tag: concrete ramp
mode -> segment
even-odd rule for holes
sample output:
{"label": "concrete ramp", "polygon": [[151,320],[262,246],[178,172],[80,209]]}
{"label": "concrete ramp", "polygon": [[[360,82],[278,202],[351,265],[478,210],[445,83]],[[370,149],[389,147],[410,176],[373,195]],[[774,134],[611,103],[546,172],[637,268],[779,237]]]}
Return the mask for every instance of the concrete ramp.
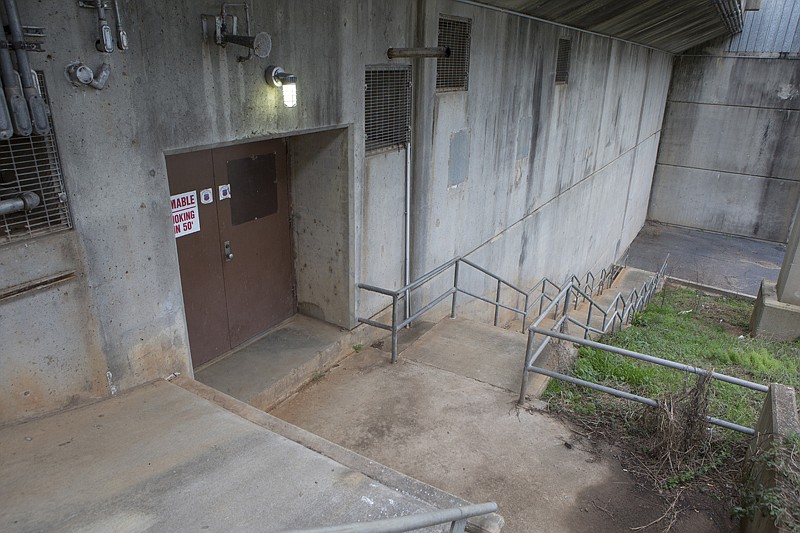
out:
{"label": "concrete ramp", "polygon": [[4,501],[0,509],[0,531],[274,531],[372,520],[462,505],[466,502],[402,475],[312,435],[194,381],[178,377],[180,385],[164,381],[151,383],[112,399],[26,423],[0,428],[0,492]]}

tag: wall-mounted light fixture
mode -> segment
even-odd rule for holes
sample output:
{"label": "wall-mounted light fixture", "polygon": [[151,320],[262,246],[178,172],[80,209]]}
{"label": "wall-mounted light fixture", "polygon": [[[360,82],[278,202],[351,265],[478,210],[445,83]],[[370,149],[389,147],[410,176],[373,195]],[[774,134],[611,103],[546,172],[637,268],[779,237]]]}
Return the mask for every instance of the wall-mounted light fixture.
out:
{"label": "wall-mounted light fixture", "polygon": [[270,66],[266,68],[265,77],[268,84],[274,87],[282,89],[284,105],[290,108],[296,106],[297,102],[296,90],[297,78],[295,74],[286,73],[281,67],[275,66]]}

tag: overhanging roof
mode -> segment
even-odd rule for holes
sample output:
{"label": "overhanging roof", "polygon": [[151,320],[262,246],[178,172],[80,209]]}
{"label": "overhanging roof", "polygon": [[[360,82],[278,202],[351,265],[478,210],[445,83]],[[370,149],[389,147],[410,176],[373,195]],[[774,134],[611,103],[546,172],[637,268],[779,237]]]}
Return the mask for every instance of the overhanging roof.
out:
{"label": "overhanging roof", "polygon": [[732,34],[741,30],[741,5],[737,0],[490,0],[477,2],[534,17],[630,41],[674,53],[678,53],[720,36]]}

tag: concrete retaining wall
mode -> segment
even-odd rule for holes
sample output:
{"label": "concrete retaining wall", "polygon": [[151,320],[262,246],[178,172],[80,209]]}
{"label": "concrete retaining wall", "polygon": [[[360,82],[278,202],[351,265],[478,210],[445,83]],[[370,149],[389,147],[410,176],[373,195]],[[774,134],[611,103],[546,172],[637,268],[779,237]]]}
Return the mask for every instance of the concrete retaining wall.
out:
{"label": "concrete retaining wall", "polygon": [[[757,455],[767,452],[781,439],[795,433],[800,432],[800,425],[794,388],[778,384],[771,384],[770,389],[764,402],[759,420],[756,428],[756,435],[752,440],[747,454],[745,478],[759,494],[764,490],[774,489],[776,485],[776,471],[765,461],[756,459]],[[778,528],[771,517],[766,512],[756,512],[755,516],[748,517],[743,520],[741,531],[745,533],[777,533],[784,530]]]}
{"label": "concrete retaining wall", "polygon": [[[440,12],[473,19],[470,91],[417,95],[417,136],[433,135],[431,143],[416,149],[426,151],[415,166],[413,260],[414,277],[457,255],[469,255],[471,260],[528,289],[544,275],[556,279],[606,266],[626,249],[643,224],[672,64],[672,56],[645,48],[443,0],[428,8],[423,31],[426,42],[435,42],[436,18]],[[470,154],[466,179],[454,186],[449,179],[453,158],[450,139],[463,132],[469,133]],[[569,84],[554,85],[556,49],[558,38],[573,39]],[[435,63],[422,63],[416,82],[430,87],[435,79]],[[493,295],[493,284],[488,278],[475,274],[473,290]],[[448,281],[421,292],[420,303],[438,294]]]}
{"label": "concrete retaining wall", "polygon": [[800,60],[759,57],[731,57],[711,48],[708,55],[687,55],[676,58],[653,185],[648,217],[655,221],[785,243],[800,202],[800,154],[792,141],[800,136]]}

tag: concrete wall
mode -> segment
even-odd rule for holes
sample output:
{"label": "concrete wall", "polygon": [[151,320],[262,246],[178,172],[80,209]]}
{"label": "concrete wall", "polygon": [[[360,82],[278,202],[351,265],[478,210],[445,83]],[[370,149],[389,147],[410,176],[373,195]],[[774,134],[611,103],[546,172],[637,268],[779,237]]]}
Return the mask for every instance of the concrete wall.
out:
{"label": "concrete wall", "polygon": [[[96,19],[94,12],[57,0],[21,3],[23,23],[47,27],[47,53],[33,55],[33,67],[45,71],[75,230],[0,247],[0,290],[62,271],[75,271],[75,278],[47,289],[0,301],[0,423],[21,419],[120,391],[174,372],[192,374],[176,249],[170,219],[165,154],[277,137],[289,137],[298,300],[302,312],[348,328],[386,305],[386,299],[365,297],[354,286],[361,281],[389,287],[402,286],[404,151],[364,157],[364,66],[385,63],[388,46],[435,45],[439,13],[473,18],[470,90],[464,93],[435,94],[435,61],[415,61],[413,243],[413,273],[418,274],[457,254],[471,254],[477,262],[525,285],[544,275],[558,278],[606,265],[625,249],[643,223],[672,57],[653,50],[447,0],[369,2],[253,0],[251,12],[254,30],[270,32],[274,47],[269,58],[237,63],[241,48],[201,42],[200,15],[219,13],[219,1],[121,1],[129,23],[130,51],[103,56],[95,51]],[[72,87],[64,77],[64,65],[79,58],[95,69],[107,60],[112,76],[105,91]],[[299,75],[297,108],[284,108],[279,93],[262,81],[266,65],[277,64]],[[557,38],[573,38],[570,85],[554,87],[553,75]]]}
{"label": "concrete wall", "polygon": [[[418,158],[414,167],[413,270],[415,277],[456,255],[468,255],[479,264],[528,289],[544,275],[561,281],[570,273],[581,273],[606,266],[624,251],[643,225],[672,63],[671,56],[650,49],[448,1],[430,2],[420,32],[425,43],[435,43],[439,12],[473,19],[469,92],[434,93],[435,62],[420,63],[415,71],[417,89],[416,130]],[[454,161],[452,138],[467,132],[470,150],[466,180],[453,186],[450,172]],[[570,84],[555,86],[554,75],[558,38],[572,38]],[[466,280],[482,293],[493,293],[493,286],[486,277],[467,275]],[[422,300],[436,295],[451,279],[420,295]]]}
{"label": "concrete wall", "polygon": [[796,139],[800,138],[800,59],[757,57],[732,57],[712,46],[702,54],[677,57],[670,91],[648,215],[650,219],[661,222],[785,243],[800,200],[800,153],[796,148]]}
{"label": "concrete wall", "polygon": [[[0,423],[31,416],[130,387],[175,372],[192,374],[174,236],[171,230],[164,154],[363,123],[363,64],[384,61],[387,46],[408,41],[414,2],[306,2],[258,0],[250,4],[254,30],[270,32],[274,47],[268,60],[235,61],[243,48],[202,43],[199,15],[220,13],[220,1],[121,1],[129,25],[130,51],[103,55],[95,51],[97,15],[68,1],[20,2],[23,23],[47,27],[46,54],[33,54],[33,67],[45,72],[75,230],[0,248],[0,289],[63,270],[77,270],[79,277],[56,288],[0,302],[3,344],[0,350]],[[346,144],[345,169],[336,172],[327,192],[346,182],[345,219],[332,220],[326,231],[337,234],[336,246],[319,247],[314,259],[298,274],[300,302],[320,307],[318,315],[342,325],[353,326],[356,236],[360,224],[363,159],[363,126],[347,130],[345,143],[337,135],[320,157],[331,157]],[[64,66],[79,58],[95,69],[105,60],[112,68],[106,90],[75,88],[65,80]],[[297,108],[284,108],[279,92],[264,84],[264,68],[273,62],[300,76]],[[326,310],[322,301],[306,298],[304,290],[329,283],[323,272],[334,266],[347,268],[336,284],[342,298]],[[300,191],[315,160],[294,161]],[[313,197],[297,194],[307,209],[313,207]],[[308,222],[308,211],[297,214],[301,225]],[[15,265],[13,276],[6,265]],[[304,151],[300,141],[293,148]]]}
{"label": "concrete wall", "polygon": [[350,159],[351,129],[336,129],[334,130],[291,137],[288,141],[292,208],[292,221],[295,258],[296,290],[298,311],[309,316],[345,327],[351,327],[353,301],[350,238],[351,226],[351,187],[352,163]]}

